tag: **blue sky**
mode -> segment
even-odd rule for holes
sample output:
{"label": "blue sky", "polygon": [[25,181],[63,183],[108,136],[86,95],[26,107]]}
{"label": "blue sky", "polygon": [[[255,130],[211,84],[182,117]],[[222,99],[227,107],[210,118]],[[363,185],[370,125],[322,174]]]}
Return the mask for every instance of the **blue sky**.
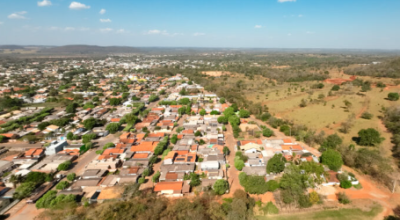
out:
{"label": "blue sky", "polygon": [[51,45],[84,44],[108,46],[112,45],[129,46],[206,47],[232,47],[277,48],[348,48],[371,49],[400,49],[400,0],[234,0],[76,0],[0,0],[0,44]]}

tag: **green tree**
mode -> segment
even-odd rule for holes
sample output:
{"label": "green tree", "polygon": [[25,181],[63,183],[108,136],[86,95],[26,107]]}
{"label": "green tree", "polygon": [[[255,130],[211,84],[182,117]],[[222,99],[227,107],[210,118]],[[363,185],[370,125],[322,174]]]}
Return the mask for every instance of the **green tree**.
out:
{"label": "green tree", "polygon": [[239,159],[240,158],[235,157],[234,164],[235,168],[240,171],[244,168],[245,165],[243,160]]}
{"label": "green tree", "polygon": [[67,180],[71,181],[75,180],[76,176],[76,174],[74,173],[69,173],[67,176]]}
{"label": "green tree", "polygon": [[221,117],[218,117],[217,121],[219,122],[217,123],[226,124],[228,123],[228,117],[224,116],[219,116]]}
{"label": "green tree", "polygon": [[153,175],[152,180],[152,182],[155,183],[159,182],[160,175],[161,175],[159,171],[158,171]]}
{"label": "green tree", "polygon": [[330,170],[337,171],[340,169],[343,164],[343,162],[342,157],[340,153],[334,150],[330,149],[329,149],[325,151],[324,151],[321,156],[321,163],[322,163],[328,166]]}
{"label": "green tree", "polygon": [[223,154],[227,156],[228,155],[230,154],[230,151],[228,147],[226,146],[224,146],[223,150]]}
{"label": "green tree", "polygon": [[357,144],[358,144],[362,146],[375,146],[380,144],[383,140],[383,139],[378,131],[372,128],[367,128],[369,129],[363,129],[358,132],[358,137]]}
{"label": "green tree", "polygon": [[214,192],[218,195],[222,195],[226,193],[225,192],[229,189],[229,185],[228,181],[227,181],[223,179],[220,179],[218,180],[214,183],[213,188]]}
{"label": "green tree", "polygon": [[388,96],[388,100],[392,101],[396,101],[399,100],[400,96],[399,97],[399,93],[389,93]]}
{"label": "green tree", "polygon": [[106,130],[110,132],[112,134],[116,133],[119,129],[120,128],[120,124],[118,123],[110,123],[106,126]]}
{"label": "green tree", "polygon": [[242,118],[246,118],[250,117],[250,112],[247,110],[241,109],[239,112],[239,116]]}
{"label": "green tree", "polygon": [[59,190],[63,190],[69,187],[70,183],[67,181],[62,181],[60,182],[56,185],[56,189]]}
{"label": "green tree", "polygon": [[223,98],[220,98],[219,102],[222,104],[224,104],[226,102],[225,98],[221,97]]}
{"label": "green tree", "polygon": [[323,143],[321,144],[321,148],[324,149],[335,149],[342,144],[343,140],[335,133],[336,134],[329,135]]}
{"label": "green tree", "polygon": [[234,115],[234,113],[235,113],[233,108],[232,107],[228,107],[228,109],[227,107],[223,113],[226,117],[228,117],[232,115]]}
{"label": "green tree", "polygon": [[72,132],[68,132],[66,138],[69,140],[73,140],[73,133]]}
{"label": "green tree", "polygon": [[274,133],[271,129],[267,128],[266,128],[264,129],[263,130],[263,136],[266,137],[270,137],[274,135]]}
{"label": "green tree", "polygon": [[172,144],[176,144],[178,140],[178,138],[176,134],[173,134],[170,140],[170,141]]}
{"label": "green tree", "polygon": [[334,85],[331,90],[334,91],[339,91],[340,87],[339,85]]}
{"label": "green tree", "polygon": [[267,172],[268,173],[281,173],[285,168],[286,159],[285,158],[282,154],[275,154],[269,161],[268,159],[267,168],[266,166]]}
{"label": "green tree", "polygon": [[66,108],[66,112],[68,113],[72,113],[72,114],[76,112],[76,108],[79,106],[75,103],[73,103],[69,104]]}
{"label": "green tree", "polygon": [[201,116],[207,115],[206,114],[206,110],[205,109],[201,109],[199,113]]}
{"label": "green tree", "polygon": [[60,171],[64,171],[69,169],[72,163],[71,161],[66,161],[66,162],[59,164],[58,168],[56,168]]}
{"label": "green tree", "polygon": [[95,127],[96,123],[97,122],[95,118],[91,117],[92,118],[89,118],[83,121],[83,126],[84,124],[85,129],[90,130],[94,127]]}

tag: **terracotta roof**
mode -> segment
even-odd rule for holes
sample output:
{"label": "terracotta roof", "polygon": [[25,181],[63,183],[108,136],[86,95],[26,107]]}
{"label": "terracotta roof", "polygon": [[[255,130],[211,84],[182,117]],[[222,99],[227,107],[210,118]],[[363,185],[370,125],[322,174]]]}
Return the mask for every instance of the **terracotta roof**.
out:
{"label": "terracotta roof", "polygon": [[25,156],[32,156],[33,154],[36,150],[35,148],[31,148],[33,149],[29,149],[29,150],[25,152]]}
{"label": "terracotta roof", "polygon": [[173,159],[175,156],[176,152],[175,151],[172,151],[168,152],[168,153],[164,158],[164,160],[169,159]]}
{"label": "terracotta roof", "polygon": [[286,143],[292,143],[292,140],[290,139],[283,139],[283,142]]}
{"label": "terracotta roof", "polygon": [[299,145],[291,145],[292,150],[303,150],[303,148]]}
{"label": "terracotta roof", "polygon": [[333,171],[328,171],[329,175],[329,179],[328,182],[335,182],[339,183],[340,182],[337,177],[337,172]]}
{"label": "terracotta roof", "polygon": [[178,181],[176,182],[160,182],[155,185],[154,190],[156,192],[158,192],[166,190],[171,190],[175,191],[182,190],[183,184],[183,182],[182,181]]}
{"label": "terracotta roof", "polygon": [[133,158],[139,159],[140,158],[147,158],[148,156],[148,154],[146,153],[137,153],[135,154],[134,154]]}
{"label": "terracotta roof", "polygon": [[159,133],[152,133],[148,134],[147,138],[148,137],[164,137],[165,135],[165,133],[161,132]]}
{"label": "terracotta roof", "polygon": [[113,118],[112,117],[111,122],[119,122],[120,120],[120,118]]}
{"label": "terracotta roof", "polygon": [[194,130],[190,129],[188,130],[184,130],[183,129],[182,134],[193,134],[194,132]]}
{"label": "terracotta roof", "polygon": [[44,150],[40,148],[36,149],[36,151],[32,154],[35,156],[37,156],[43,153]]}
{"label": "terracotta roof", "polygon": [[248,144],[248,143],[252,143],[261,145],[262,143],[263,142],[259,139],[257,140],[244,140],[240,142],[242,146]]}
{"label": "terracotta roof", "polygon": [[132,146],[131,149],[132,152],[145,151],[150,152],[154,152],[154,150],[159,142],[148,141],[144,141],[142,142],[138,145],[136,146]]}
{"label": "terracotta roof", "polygon": [[166,180],[176,180],[178,176],[178,174],[176,173],[172,173],[168,172],[165,177]]}
{"label": "terracotta roof", "polygon": [[289,145],[281,145],[283,151],[284,150],[290,150],[291,149]]}

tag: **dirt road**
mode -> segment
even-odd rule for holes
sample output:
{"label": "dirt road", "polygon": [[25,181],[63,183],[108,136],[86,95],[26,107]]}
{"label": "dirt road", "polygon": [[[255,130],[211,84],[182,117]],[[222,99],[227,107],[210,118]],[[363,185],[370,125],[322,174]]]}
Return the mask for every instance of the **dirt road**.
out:
{"label": "dirt road", "polygon": [[233,135],[232,128],[230,125],[226,125],[227,130],[225,133],[225,144],[230,150],[230,155],[227,156],[227,161],[230,166],[227,173],[229,185],[230,187],[230,192],[229,194],[225,194],[224,197],[232,197],[234,192],[239,189],[243,189],[243,188],[240,184],[238,176],[240,172],[234,166],[235,151],[236,141]]}

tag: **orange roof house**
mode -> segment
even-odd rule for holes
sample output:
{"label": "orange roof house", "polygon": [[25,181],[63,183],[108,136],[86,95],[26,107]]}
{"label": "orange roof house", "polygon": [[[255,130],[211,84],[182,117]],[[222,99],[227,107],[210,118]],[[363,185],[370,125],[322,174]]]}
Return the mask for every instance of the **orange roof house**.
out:
{"label": "orange roof house", "polygon": [[131,152],[154,152],[154,151],[157,146],[159,142],[153,141],[144,141],[139,144],[139,145],[131,147]]}
{"label": "orange roof house", "polygon": [[119,122],[120,120],[120,118],[113,118],[112,117],[111,122]]}
{"label": "orange roof house", "polygon": [[152,133],[148,134],[147,138],[148,137],[161,137],[161,138],[165,136],[165,133],[161,132],[157,133]]}
{"label": "orange roof house", "polygon": [[154,188],[154,192],[159,192],[163,194],[180,194],[182,191],[183,186],[183,182],[182,181],[179,181],[175,182],[160,182],[156,184]]}

